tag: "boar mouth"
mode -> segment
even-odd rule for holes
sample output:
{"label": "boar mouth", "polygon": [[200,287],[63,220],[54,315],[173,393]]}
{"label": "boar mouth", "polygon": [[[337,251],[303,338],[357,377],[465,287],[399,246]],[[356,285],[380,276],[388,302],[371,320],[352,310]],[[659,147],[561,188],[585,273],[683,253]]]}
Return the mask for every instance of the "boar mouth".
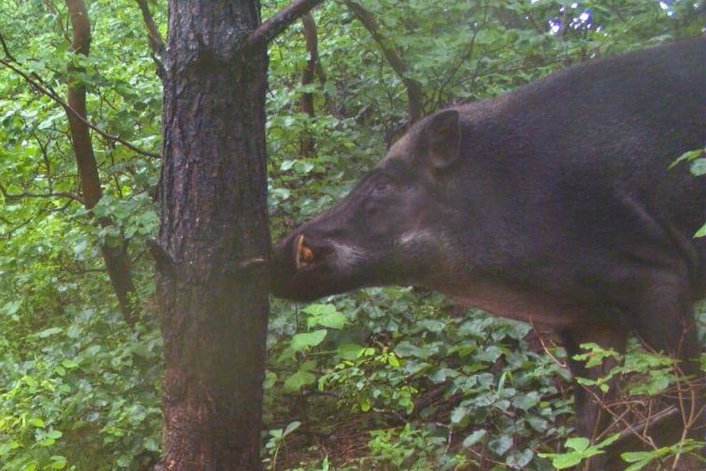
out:
{"label": "boar mouth", "polygon": [[299,234],[294,241],[294,259],[297,272],[313,268],[321,265],[326,260],[327,256],[334,252],[332,245],[319,244],[313,243],[305,238],[304,234]]}

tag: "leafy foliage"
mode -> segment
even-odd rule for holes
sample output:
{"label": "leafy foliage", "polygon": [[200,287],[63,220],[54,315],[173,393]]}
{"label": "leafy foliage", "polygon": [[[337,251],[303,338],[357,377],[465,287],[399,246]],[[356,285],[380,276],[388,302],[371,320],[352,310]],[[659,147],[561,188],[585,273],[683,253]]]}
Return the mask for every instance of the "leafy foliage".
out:
{"label": "leafy foliage", "polygon": [[[136,1],[88,1],[93,38],[90,56],[78,57],[69,51],[69,23],[64,2],[0,0],[0,33],[5,44],[0,53],[27,76],[63,97],[69,80],[80,80],[88,86],[88,120],[100,130],[92,136],[105,196],[90,213],[83,209],[64,109],[13,70],[0,64],[0,409],[0,470],[140,468],[152,465],[159,457],[161,344],[153,303],[152,261],[147,257],[146,240],[156,232],[158,160],[130,149],[108,136],[116,136],[149,153],[160,152],[161,87]],[[564,441],[581,459],[595,449],[571,438],[570,398],[561,351],[550,345],[545,348],[527,326],[457,309],[436,296],[404,287],[369,290],[300,307],[274,301],[270,327],[265,417],[270,431],[262,445],[271,467],[306,469],[492,469],[550,469]],[[453,103],[495,96],[573,63],[699,33],[703,20],[692,1],[590,1],[567,3],[543,0],[464,1],[370,0],[362,3],[376,16],[386,37],[408,64],[407,74],[422,85],[426,113]],[[388,65],[375,42],[342,2],[328,1],[313,13],[318,27],[320,69],[313,84],[302,85],[299,77],[308,57],[300,26],[293,27],[271,45],[268,131],[270,212],[275,236],[332,204],[375,162],[407,125],[404,82]],[[100,257],[100,245],[127,241],[142,314],[134,327],[123,323]],[[661,367],[639,358],[623,367],[655,371],[654,383],[637,393],[655,392],[664,386]],[[166,31],[165,0],[149,3],[163,35]],[[651,455],[628,454],[627,461],[637,466],[669,452],[657,450]],[[301,94],[314,94],[315,116],[300,112]],[[683,157],[697,175],[703,173],[702,152]],[[264,18],[285,5],[287,0],[264,2]],[[86,72],[68,76],[68,61],[80,62]],[[303,135],[315,142],[314,153],[301,153]],[[97,225],[95,218],[109,218],[111,227]]]}
{"label": "leafy foliage", "polygon": [[[67,134],[68,124],[65,110],[9,68],[0,65],[0,188],[0,333],[0,470],[64,469],[136,469],[154,462],[159,453],[161,421],[159,385],[161,381],[161,337],[151,312],[130,328],[122,321],[98,250],[102,242],[128,240],[140,298],[148,302],[153,292],[151,261],[146,257],[145,238],[154,234],[157,219],[155,203],[148,194],[158,179],[158,162],[94,133],[93,142],[103,182],[104,197],[89,215],[80,204],[75,162]],[[160,139],[161,87],[147,49],[140,15],[133,2],[91,2],[88,11],[93,24],[92,54],[87,58],[75,57],[69,52],[69,22],[64,2],[20,2],[5,0],[0,1],[0,33],[18,68],[65,99],[68,80],[81,79],[88,87],[89,120],[108,134],[119,136],[146,150],[158,152]],[[67,76],[68,60],[81,61],[87,72],[79,77]],[[111,218],[112,227],[101,227],[92,221],[101,217]]]}
{"label": "leafy foliage", "polygon": [[542,454],[539,456],[550,458],[555,469],[565,469],[574,467],[592,456],[603,453],[606,447],[618,439],[619,435],[615,434],[604,440],[592,446],[588,438],[582,437],[571,438],[566,441],[565,446],[572,450],[566,453],[558,454],[548,453]]}

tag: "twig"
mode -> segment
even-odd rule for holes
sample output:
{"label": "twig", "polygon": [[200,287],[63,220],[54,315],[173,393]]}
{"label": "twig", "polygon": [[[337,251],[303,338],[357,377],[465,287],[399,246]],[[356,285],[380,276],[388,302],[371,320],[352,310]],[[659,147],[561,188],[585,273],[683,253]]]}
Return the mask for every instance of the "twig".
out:
{"label": "twig", "polygon": [[[679,413],[678,409],[674,406],[671,406],[666,409],[662,410],[647,418],[643,423],[637,424],[634,426],[630,425],[619,433],[619,437],[615,443],[616,445],[632,439],[636,436],[644,443],[643,434],[639,433],[636,429],[640,428],[648,431],[651,428],[672,419]],[[654,443],[647,443],[654,447]]]}
{"label": "twig", "polygon": [[528,323],[532,329],[537,335],[537,337],[544,352],[546,354],[550,357],[555,364],[562,368],[567,368],[566,364],[558,359],[549,349],[545,342],[543,334],[538,330],[531,318]]}

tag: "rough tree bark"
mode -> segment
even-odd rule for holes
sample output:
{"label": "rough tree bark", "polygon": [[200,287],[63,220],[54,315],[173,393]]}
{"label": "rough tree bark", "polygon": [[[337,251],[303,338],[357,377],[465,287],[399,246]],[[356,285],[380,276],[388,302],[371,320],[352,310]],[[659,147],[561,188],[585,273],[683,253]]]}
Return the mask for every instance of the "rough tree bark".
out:
{"label": "rough tree bark", "polygon": [[[68,67],[69,74],[68,95],[66,104],[72,145],[78,169],[79,179],[82,190],[84,207],[90,210],[97,204],[102,195],[102,189],[87,119],[86,100],[86,86],[75,76],[85,70],[71,62]],[[134,322],[136,313],[134,298],[135,289],[132,281],[126,240],[112,247],[107,243],[101,244],[101,253],[114,291],[118,299],[121,311],[126,321],[130,323]],[[88,56],[91,42],[91,28],[86,6],[83,0],[66,0],[72,27],[72,39],[71,48],[74,53]],[[97,222],[103,227],[111,226],[111,221],[107,218],[99,218]]]}
{"label": "rough tree bark", "polygon": [[165,422],[163,467],[169,470],[258,470],[261,466],[259,455],[261,415],[269,289],[266,268],[270,248],[266,200],[265,101],[268,41],[322,0],[298,0],[261,25],[258,0],[170,0],[169,5],[169,31],[165,58],[163,135],[162,206],[159,238],[152,247],[157,263],[157,280],[166,362],[163,397]]}

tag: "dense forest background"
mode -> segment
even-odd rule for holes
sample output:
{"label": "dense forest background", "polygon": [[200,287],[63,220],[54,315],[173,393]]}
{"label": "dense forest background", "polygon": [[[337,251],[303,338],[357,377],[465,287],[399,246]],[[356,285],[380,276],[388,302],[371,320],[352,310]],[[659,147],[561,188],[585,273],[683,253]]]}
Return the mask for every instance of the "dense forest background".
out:
{"label": "dense forest background", "polygon": [[[148,469],[158,461],[160,449],[161,334],[155,313],[153,263],[147,241],[156,235],[161,138],[160,41],[166,34],[166,1],[96,0],[87,2],[92,37],[90,52],[79,49],[66,2],[55,0],[0,0],[0,470],[79,469]],[[369,289],[303,306],[273,300],[268,343],[269,358],[265,386],[263,457],[269,469],[552,469],[551,460],[538,454],[559,452],[572,430],[570,385],[561,348],[535,334],[530,326],[461,310],[433,293],[409,288]],[[327,2],[271,44],[268,102],[269,199],[272,230],[275,238],[333,203],[378,159],[412,119],[449,105],[498,95],[573,63],[700,34],[705,21],[703,1],[649,0],[562,2],[543,0],[344,0]],[[87,118],[70,125],[66,106],[85,85]],[[89,126],[93,168],[80,147],[75,126]],[[649,364],[654,376],[642,393],[663,389],[664,365]],[[109,259],[129,267],[130,279],[104,267]],[[263,1],[264,17],[287,4],[286,0]]]}

